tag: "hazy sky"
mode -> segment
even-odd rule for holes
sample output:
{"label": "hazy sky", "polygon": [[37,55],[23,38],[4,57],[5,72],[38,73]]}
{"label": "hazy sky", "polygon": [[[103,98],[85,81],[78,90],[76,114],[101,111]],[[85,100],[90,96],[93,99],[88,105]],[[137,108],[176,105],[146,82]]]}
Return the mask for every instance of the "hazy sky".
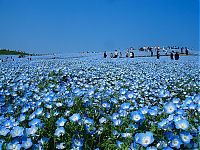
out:
{"label": "hazy sky", "polygon": [[0,0],[0,48],[8,48],[38,53],[65,52],[73,52],[87,50],[93,50],[100,51],[118,48],[124,48],[132,46],[157,45],[171,45],[188,46],[198,50],[199,41],[198,37],[199,31],[199,0]]}

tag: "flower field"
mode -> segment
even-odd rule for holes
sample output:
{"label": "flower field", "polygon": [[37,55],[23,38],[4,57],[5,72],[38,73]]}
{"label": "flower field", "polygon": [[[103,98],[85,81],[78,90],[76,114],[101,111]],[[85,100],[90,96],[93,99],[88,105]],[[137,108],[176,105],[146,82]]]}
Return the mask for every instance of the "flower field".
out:
{"label": "flower field", "polygon": [[6,149],[11,150],[16,149],[56,149],[111,150],[120,149],[131,150],[144,149],[151,150],[162,149],[166,150],[177,149],[198,149],[200,142],[200,72],[198,61],[198,57],[194,56],[183,57],[177,61],[171,61],[168,57],[157,60],[155,58],[113,59],[104,59],[96,57],[91,57],[47,60],[43,59],[39,59],[32,61],[22,60],[15,62],[10,62],[0,63],[0,149]]}

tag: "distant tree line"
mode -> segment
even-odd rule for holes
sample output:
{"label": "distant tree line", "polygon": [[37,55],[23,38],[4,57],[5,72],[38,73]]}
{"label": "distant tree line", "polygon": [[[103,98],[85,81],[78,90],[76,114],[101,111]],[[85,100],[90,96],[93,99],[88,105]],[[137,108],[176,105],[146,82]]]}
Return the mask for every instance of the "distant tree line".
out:
{"label": "distant tree line", "polygon": [[29,53],[22,51],[13,50],[5,49],[0,49],[0,55],[19,55],[20,57],[24,57],[28,55],[31,56],[38,56],[42,54],[37,54]]}

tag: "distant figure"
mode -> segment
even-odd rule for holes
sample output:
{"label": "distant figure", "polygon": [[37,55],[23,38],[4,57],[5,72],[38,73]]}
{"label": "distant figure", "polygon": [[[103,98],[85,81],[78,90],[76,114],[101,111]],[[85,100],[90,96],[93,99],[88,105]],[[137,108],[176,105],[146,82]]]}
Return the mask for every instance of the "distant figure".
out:
{"label": "distant figure", "polygon": [[179,55],[177,51],[175,55],[175,60],[179,60]]}
{"label": "distant figure", "polygon": [[104,58],[106,58],[107,57],[106,50],[104,53]]}
{"label": "distant figure", "polygon": [[173,59],[173,53],[171,51],[170,57],[172,61]]}
{"label": "distant figure", "polygon": [[118,57],[118,53],[117,50],[115,50],[113,58],[117,58]]}
{"label": "distant figure", "polygon": [[183,49],[185,48],[181,47],[181,55],[183,53]]}
{"label": "distant figure", "polygon": [[110,58],[113,58],[113,53],[110,53]]}
{"label": "distant figure", "polygon": [[130,52],[130,58],[134,58],[134,52]]}
{"label": "distant figure", "polygon": [[14,62],[14,59],[13,60]]}
{"label": "distant figure", "polygon": [[157,51],[157,59],[161,58],[160,57],[160,53],[158,49]]}
{"label": "distant figure", "polygon": [[151,57],[153,57],[153,52],[154,51],[150,50],[151,54]]}
{"label": "distant figure", "polygon": [[122,58],[122,52],[120,52],[120,56],[118,57]]}
{"label": "distant figure", "polygon": [[186,47],[185,54],[188,55],[189,53],[189,52],[187,48]]}
{"label": "distant figure", "polygon": [[126,55],[126,57],[129,57],[129,54],[127,50]]}

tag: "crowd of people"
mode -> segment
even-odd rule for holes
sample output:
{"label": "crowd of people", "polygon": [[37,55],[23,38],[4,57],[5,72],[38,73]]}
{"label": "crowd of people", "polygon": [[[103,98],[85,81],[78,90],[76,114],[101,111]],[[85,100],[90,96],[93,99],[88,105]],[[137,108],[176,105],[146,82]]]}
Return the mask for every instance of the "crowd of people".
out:
{"label": "crowd of people", "polygon": [[[160,59],[161,53],[161,52],[163,53],[162,56],[164,55],[165,56],[170,56],[171,60],[176,59],[174,60],[179,60],[180,54],[190,55],[189,54],[189,49],[186,47],[180,47],[182,48],[174,46],[172,47],[162,47],[164,48],[156,47],[143,47],[138,50],[142,51],[149,52],[151,57],[156,56],[157,59]],[[122,58],[124,57],[121,51],[116,50],[113,52],[107,53],[105,50],[104,54],[104,58],[107,58],[109,54],[110,56],[110,58]],[[134,50],[136,50],[132,47],[126,50],[125,57],[128,58],[134,58],[135,56]]]}

